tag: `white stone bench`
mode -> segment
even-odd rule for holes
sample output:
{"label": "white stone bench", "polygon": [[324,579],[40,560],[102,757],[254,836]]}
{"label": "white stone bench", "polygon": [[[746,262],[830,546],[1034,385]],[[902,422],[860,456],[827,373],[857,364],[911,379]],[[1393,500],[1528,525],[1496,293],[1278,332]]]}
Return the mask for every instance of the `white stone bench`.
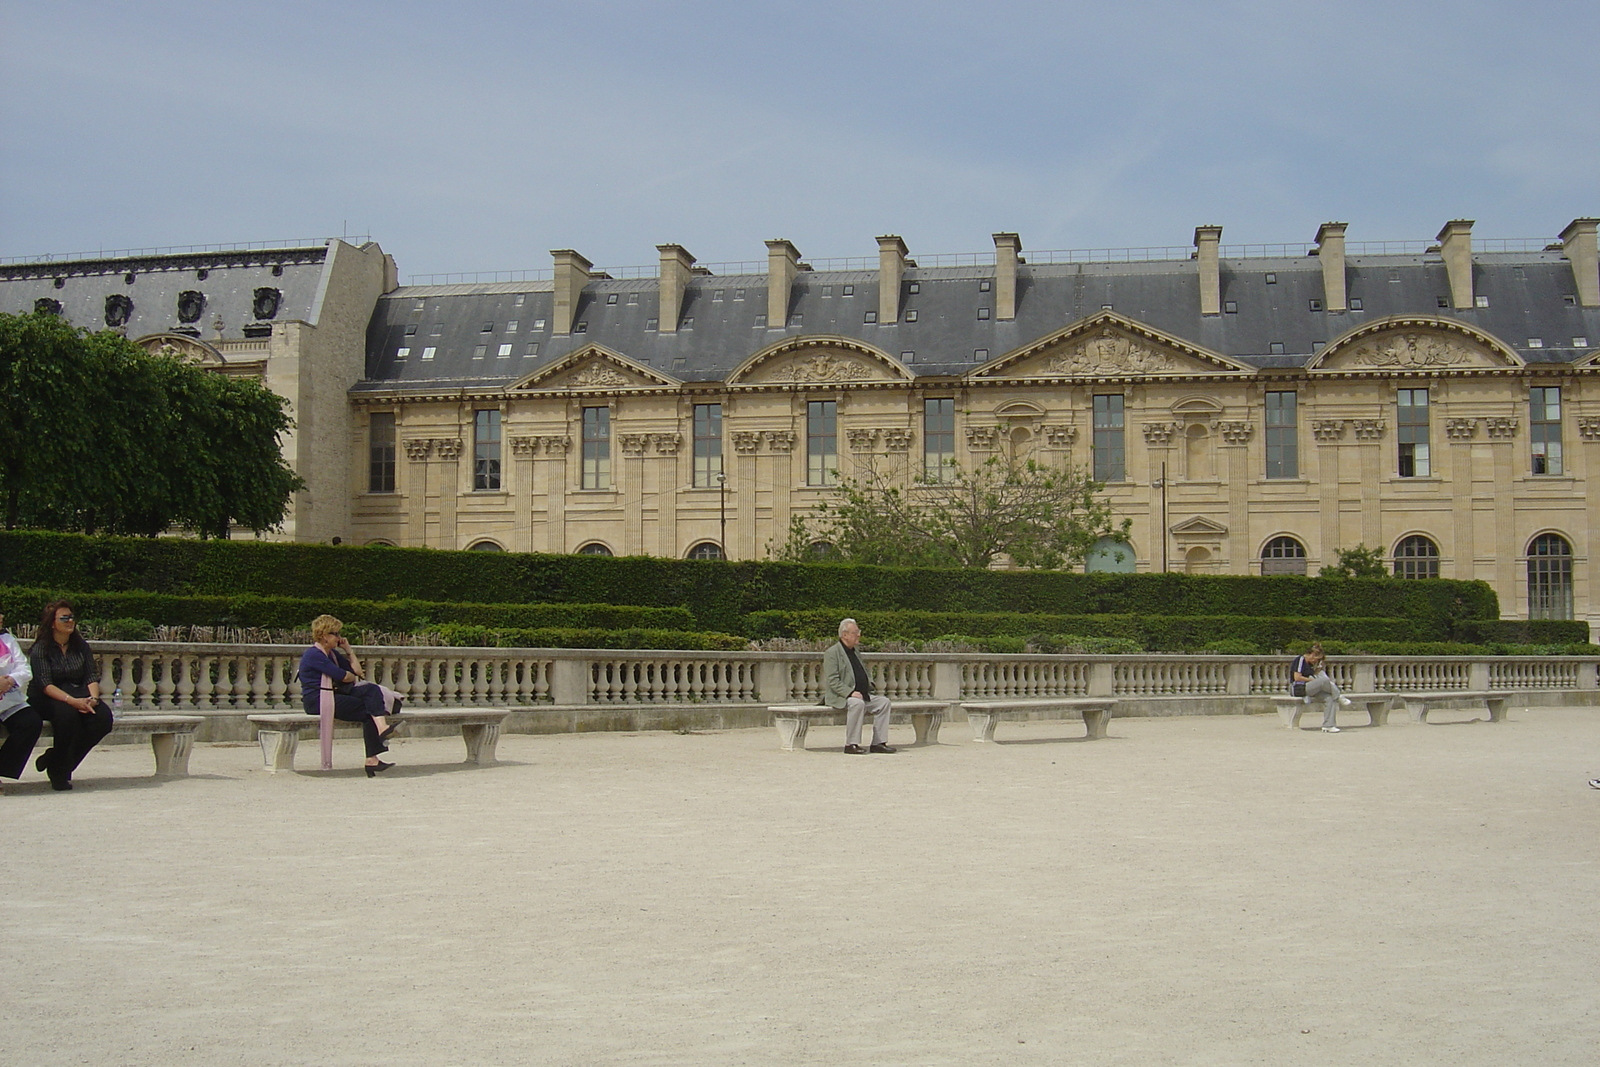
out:
{"label": "white stone bench", "polygon": [[[136,740],[148,738],[153,749],[157,777],[180,777],[189,775],[188,765],[196,730],[207,720],[201,716],[177,715],[143,715],[130,714],[114,717],[112,735]],[[44,718],[42,736],[53,736],[53,726],[50,719]]]}
{"label": "white stone bench", "polygon": [[1471,710],[1483,709],[1487,712],[1490,722],[1502,722],[1505,718],[1505,705],[1513,694],[1506,691],[1441,691],[1437,692],[1404,692],[1396,695],[1405,702],[1413,723],[1426,723],[1429,712],[1446,707],[1465,707]]}
{"label": "white stone bench", "polygon": [[1103,739],[1116,701],[1112,698],[1032,698],[1028,699],[972,701],[960,703],[973,728],[975,742],[993,742],[996,724],[1003,719],[1030,719],[1048,717],[1070,718],[1075,713],[1082,716],[1089,740]]}
{"label": "white stone bench", "polygon": [[[389,720],[392,724],[460,726],[467,754],[465,762],[480,765],[496,763],[496,749],[503,721],[511,709],[443,709],[406,710]],[[256,724],[265,764],[272,773],[282,770],[293,771],[298,742],[302,735],[319,736],[320,717],[301,713],[249,714],[249,721]]]}
{"label": "white stone bench", "polygon": [[[1299,719],[1306,714],[1322,715],[1324,698],[1318,697],[1313,704],[1307,704],[1305,698],[1285,694],[1272,697],[1273,704],[1285,727],[1293,729],[1299,728]],[[1393,701],[1398,698],[1392,693],[1353,693],[1344,695],[1355,706],[1364,706],[1369,718],[1369,725],[1375,727],[1386,725]]]}
{"label": "white stone bench", "polygon": [[[819,719],[844,721],[845,711],[824,705],[785,704],[768,706],[778,733],[781,749],[785,751],[804,750],[806,737],[811,721]],[[940,726],[949,709],[949,702],[932,700],[892,700],[890,723],[910,721],[915,731],[917,744],[937,744]]]}

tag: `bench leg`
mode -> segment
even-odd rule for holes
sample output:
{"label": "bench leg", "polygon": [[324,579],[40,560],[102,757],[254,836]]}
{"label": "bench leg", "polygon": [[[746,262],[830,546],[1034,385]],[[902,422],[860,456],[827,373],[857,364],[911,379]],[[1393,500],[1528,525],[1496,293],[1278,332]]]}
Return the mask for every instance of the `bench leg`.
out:
{"label": "bench leg", "polygon": [[1505,710],[1506,698],[1490,698],[1486,701],[1489,715],[1489,721],[1494,722],[1501,722],[1505,721]]}
{"label": "bench leg", "polygon": [[1309,710],[1309,706],[1301,702],[1287,707],[1281,706],[1277,709],[1286,728],[1298,730],[1300,718]]}
{"label": "bench leg", "polygon": [[968,719],[972,726],[975,742],[993,742],[998,716],[990,712],[978,712],[968,711]]}
{"label": "bench leg", "polygon": [[774,715],[774,725],[778,732],[781,750],[785,751],[804,750],[810,719],[799,716],[788,716]]}
{"label": "bench leg", "polygon": [[156,765],[156,775],[162,777],[174,777],[189,776],[188,763],[192,748],[193,734],[189,732],[180,733],[155,733],[150,737]]}
{"label": "bench leg", "polygon": [[1411,723],[1427,724],[1428,707],[1426,702],[1414,700],[1408,698],[1405,700]]}
{"label": "bench leg", "polygon": [[942,713],[936,712],[916,713],[912,715],[912,722],[916,737],[916,745],[937,745],[939,732],[943,717]]}
{"label": "bench leg", "polygon": [[1083,711],[1083,717],[1087,732],[1087,739],[1104,739],[1111,714],[1109,709],[1091,709]]}
{"label": "bench leg", "polygon": [[258,739],[262,750],[264,763],[271,773],[276,773],[280,770],[295,771],[294,763],[299,739],[299,728],[288,730],[276,730],[262,729],[258,730]]}
{"label": "bench leg", "polygon": [[467,752],[466,762],[481,765],[496,763],[496,751],[500,730],[500,723],[491,724],[463,724],[461,728]]}
{"label": "bench leg", "polygon": [[1381,700],[1369,699],[1366,703],[1371,726],[1378,727],[1387,725],[1392,701],[1386,698]]}

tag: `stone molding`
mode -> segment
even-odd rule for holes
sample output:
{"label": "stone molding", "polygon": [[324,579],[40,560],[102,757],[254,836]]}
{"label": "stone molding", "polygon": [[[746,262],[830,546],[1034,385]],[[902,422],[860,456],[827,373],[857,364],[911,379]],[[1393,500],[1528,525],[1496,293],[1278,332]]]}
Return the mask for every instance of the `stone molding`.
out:
{"label": "stone molding", "polygon": [[1311,423],[1313,435],[1317,441],[1325,443],[1337,442],[1344,438],[1347,420],[1341,419],[1314,419]]}
{"label": "stone molding", "polygon": [[1478,429],[1479,420],[1475,418],[1449,418],[1445,424],[1446,435],[1450,439],[1456,441],[1466,441],[1475,437]]}
{"label": "stone molding", "polygon": [[1072,424],[1048,424],[1042,427],[1047,447],[1061,449],[1069,448],[1076,440],[1078,432],[1077,427]]}
{"label": "stone molding", "polygon": [[1225,443],[1232,445],[1243,445],[1247,443],[1253,434],[1254,428],[1253,422],[1244,420],[1217,420],[1213,425],[1221,435]]}
{"label": "stone molding", "polygon": [[997,448],[999,428],[995,426],[968,426],[965,430],[969,451],[991,451]]}
{"label": "stone molding", "polygon": [[1519,426],[1519,420],[1511,417],[1490,417],[1483,420],[1485,425],[1487,436],[1492,439],[1507,440],[1515,437]]}
{"label": "stone molding", "polygon": [[1380,419],[1354,419],[1349,421],[1357,440],[1376,440],[1381,438],[1386,428],[1386,420]]}

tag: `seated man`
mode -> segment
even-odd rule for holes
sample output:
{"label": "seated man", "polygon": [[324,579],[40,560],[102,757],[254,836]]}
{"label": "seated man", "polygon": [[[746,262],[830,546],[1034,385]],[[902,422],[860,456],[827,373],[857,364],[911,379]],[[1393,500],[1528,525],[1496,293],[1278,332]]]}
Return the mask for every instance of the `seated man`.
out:
{"label": "seated man", "polygon": [[[895,749],[887,744],[891,705],[887,697],[874,693],[871,681],[855,650],[860,638],[860,629],[855,620],[848,618],[839,623],[838,642],[824,651],[823,670],[826,704],[847,712],[845,752],[850,754],[877,753],[895,753]],[[870,710],[874,716],[873,741],[869,751],[860,746],[864,714]]]}

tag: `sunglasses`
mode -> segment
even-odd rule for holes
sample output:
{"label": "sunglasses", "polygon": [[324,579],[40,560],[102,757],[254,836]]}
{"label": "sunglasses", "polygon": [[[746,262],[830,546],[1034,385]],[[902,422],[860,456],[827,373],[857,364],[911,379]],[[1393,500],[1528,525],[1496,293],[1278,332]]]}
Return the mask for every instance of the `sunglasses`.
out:
{"label": "sunglasses", "polygon": [[56,617],[56,621],[61,622],[71,622],[75,621],[75,616],[70,614],[66,615],[61,615]]}

